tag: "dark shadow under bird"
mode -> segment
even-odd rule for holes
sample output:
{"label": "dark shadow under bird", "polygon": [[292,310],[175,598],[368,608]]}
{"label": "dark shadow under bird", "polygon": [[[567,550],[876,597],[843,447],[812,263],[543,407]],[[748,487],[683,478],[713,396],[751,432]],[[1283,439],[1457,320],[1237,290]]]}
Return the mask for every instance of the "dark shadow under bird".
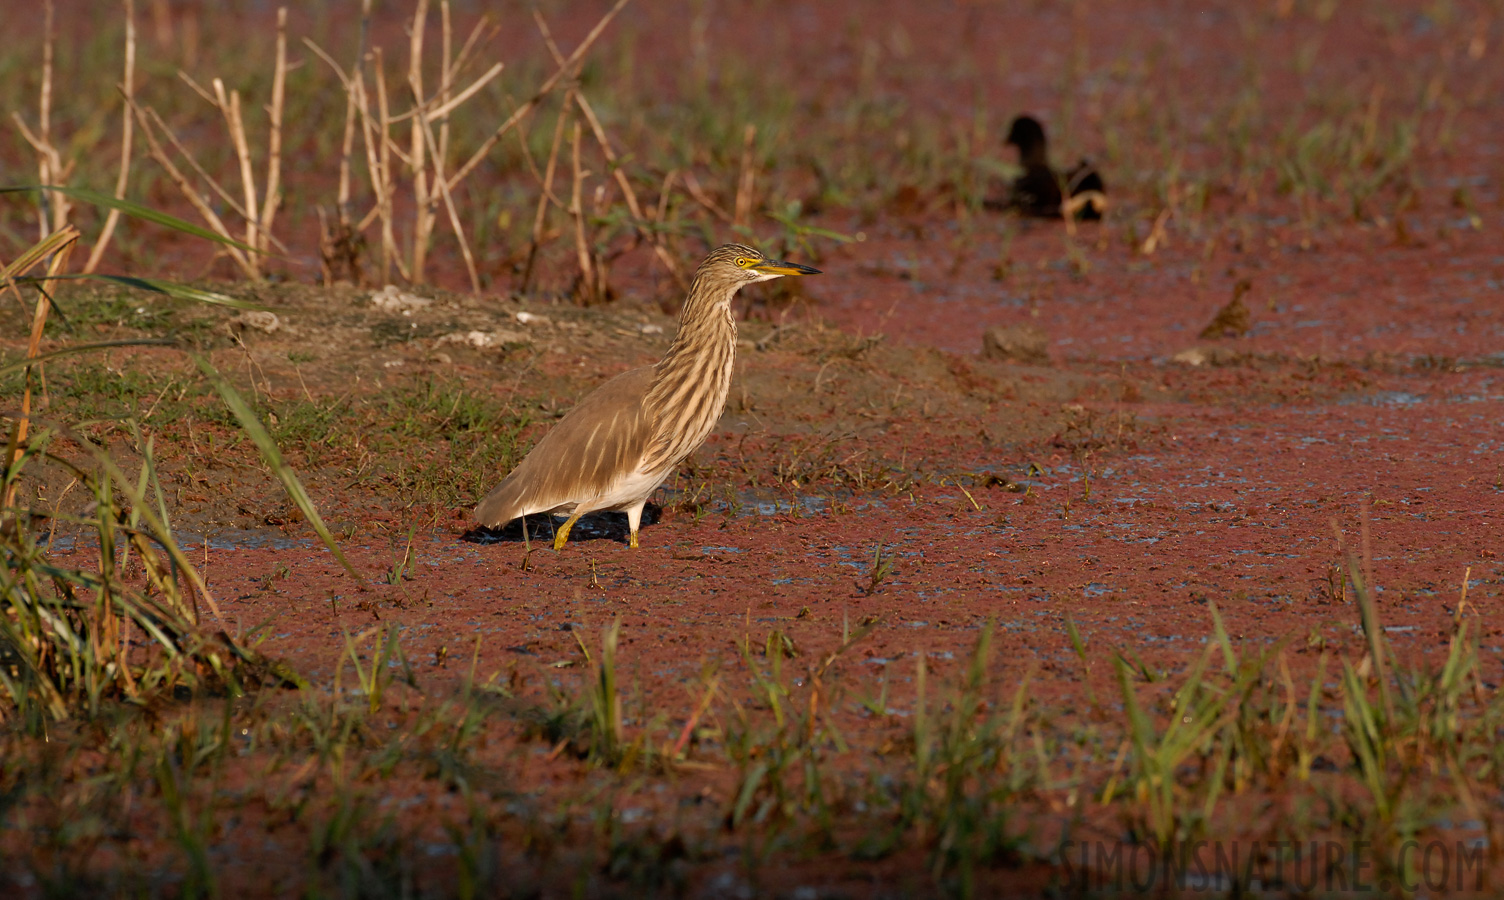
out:
{"label": "dark shadow under bird", "polygon": [[988,209],[1007,210],[1034,217],[1060,218],[1069,213],[1079,220],[1099,220],[1106,206],[1105,185],[1099,173],[1084,160],[1063,175],[1052,168],[1048,160],[1047,140],[1042,125],[1031,116],[1022,115],[1013,119],[1005,143],[1018,148],[1020,164],[1024,171],[1012,183],[1008,197],[1004,200],[989,200],[984,204]]}
{"label": "dark shadow under bird", "polygon": [[[541,545],[547,545],[555,539],[561,523],[556,516],[538,515],[530,518],[518,518],[501,527],[477,526],[466,531],[458,538],[464,542],[484,545],[502,543],[525,543],[536,540]],[[598,539],[629,543],[631,539],[631,523],[627,512],[604,511],[584,515],[575,523],[570,533],[571,539]],[[659,522],[662,516],[662,506],[650,501],[645,504],[640,520],[640,526],[650,526]]]}

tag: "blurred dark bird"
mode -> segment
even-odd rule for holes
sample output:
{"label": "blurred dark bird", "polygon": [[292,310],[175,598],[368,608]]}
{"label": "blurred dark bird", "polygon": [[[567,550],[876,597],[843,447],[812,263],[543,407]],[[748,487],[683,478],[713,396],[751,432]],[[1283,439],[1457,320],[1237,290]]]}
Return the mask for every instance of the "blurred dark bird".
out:
{"label": "blurred dark bird", "polygon": [[743,285],[790,275],[819,274],[817,269],[772,259],[741,244],[727,244],[710,253],[694,275],[681,315],[679,327],[665,357],[656,364],[631,370],[613,378],[583,398],[479,504],[474,513],[479,525],[493,529],[525,515],[560,513],[570,517],[555,533],[554,550],[562,549],[574,524],[582,515],[600,511],[625,511],[629,522],[631,547],[638,547],[637,533],[646,501],[677,465],[697,449],[716,426],[727,398],[734,363],[737,331],[729,303]]}
{"label": "blurred dark bird", "polygon": [[1252,289],[1252,282],[1248,279],[1240,279],[1234,286],[1233,299],[1218,311],[1212,320],[1200,333],[1201,339],[1237,338],[1247,334],[1251,326],[1251,315],[1242,298]]}
{"label": "blurred dark bird", "polygon": [[1084,160],[1063,175],[1053,170],[1048,161],[1047,140],[1042,125],[1031,116],[1022,115],[1015,118],[1011,124],[1005,143],[1017,147],[1024,172],[1013,181],[1008,198],[1003,201],[986,201],[986,208],[1010,210],[1029,216],[1055,218],[1071,215],[1078,219],[1099,220],[1106,206],[1105,186],[1100,175]]}

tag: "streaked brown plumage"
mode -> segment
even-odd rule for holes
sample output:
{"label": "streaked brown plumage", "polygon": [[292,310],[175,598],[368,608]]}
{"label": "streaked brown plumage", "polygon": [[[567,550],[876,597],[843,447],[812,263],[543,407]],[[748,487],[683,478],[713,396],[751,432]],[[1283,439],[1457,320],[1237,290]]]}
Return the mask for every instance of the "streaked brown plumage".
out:
{"label": "streaked brown plumage", "polygon": [[727,244],[712,252],[695,273],[674,339],[662,361],[618,375],[588,395],[562,419],[475,509],[478,524],[496,528],[524,515],[563,513],[571,517],[555,534],[555,550],[562,548],[574,523],[583,514],[616,509],[627,513],[634,548],[644,503],[673,469],[700,446],[719,420],[730,385],[738,332],[728,304],[741,286],[786,275],[815,274],[819,270],[770,259],[744,244]]}

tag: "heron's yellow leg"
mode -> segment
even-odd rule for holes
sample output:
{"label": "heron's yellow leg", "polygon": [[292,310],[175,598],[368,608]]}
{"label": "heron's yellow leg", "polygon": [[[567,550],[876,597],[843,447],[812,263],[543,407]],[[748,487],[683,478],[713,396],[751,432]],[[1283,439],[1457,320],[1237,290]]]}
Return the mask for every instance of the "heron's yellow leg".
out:
{"label": "heron's yellow leg", "polygon": [[555,534],[553,549],[558,552],[564,547],[567,542],[569,534],[573,526],[582,514],[577,512],[571,515]]}
{"label": "heron's yellow leg", "polygon": [[629,546],[634,549],[639,547],[638,536],[637,530],[633,529],[630,533],[630,537]]}

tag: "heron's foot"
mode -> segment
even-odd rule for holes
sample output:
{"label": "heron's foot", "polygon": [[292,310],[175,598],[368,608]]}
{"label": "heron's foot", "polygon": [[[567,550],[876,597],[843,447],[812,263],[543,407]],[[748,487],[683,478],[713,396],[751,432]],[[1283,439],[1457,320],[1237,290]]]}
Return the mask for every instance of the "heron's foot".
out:
{"label": "heron's foot", "polygon": [[630,532],[629,546],[634,549],[639,548],[638,533],[635,529]]}
{"label": "heron's foot", "polygon": [[552,548],[556,551],[561,551],[567,542],[570,531],[580,516],[579,512],[569,517],[565,523],[556,531]]}

